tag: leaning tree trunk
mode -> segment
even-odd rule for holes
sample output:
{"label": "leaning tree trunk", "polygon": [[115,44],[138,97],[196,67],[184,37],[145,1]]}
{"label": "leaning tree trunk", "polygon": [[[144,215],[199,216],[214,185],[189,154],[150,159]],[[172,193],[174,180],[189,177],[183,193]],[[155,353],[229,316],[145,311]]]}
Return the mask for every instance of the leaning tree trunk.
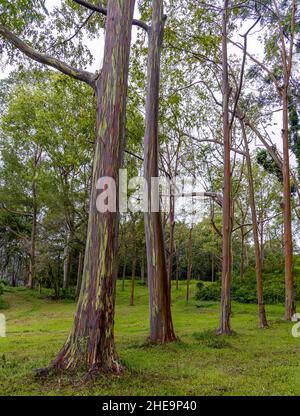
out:
{"label": "leaning tree trunk", "polygon": [[283,189],[284,199],[283,203],[284,235],[285,268],[285,319],[290,321],[295,313],[296,309],[295,301],[294,288],[293,265],[293,246],[292,237],[291,214],[291,195],[290,178],[289,155],[289,132],[288,109],[288,93],[287,89],[284,89],[283,94],[283,127],[282,131],[283,145]]}
{"label": "leaning tree trunk", "polygon": [[251,160],[244,122],[241,120],[241,125],[246,155],[247,172],[248,184],[249,198],[252,220],[253,234],[255,253],[255,263],[257,286],[258,309],[259,311],[259,323],[261,328],[265,328],[269,326],[267,321],[264,302],[263,289],[262,262],[261,250],[259,240],[259,236],[257,218],[255,199],[254,189],[253,184],[253,177]]}
{"label": "leaning tree trunk", "polygon": [[231,237],[232,229],[231,212],[232,208],[231,193],[231,163],[230,159],[231,137],[231,129],[229,115],[229,104],[230,90],[228,70],[227,36],[227,28],[228,0],[224,0],[223,16],[222,23],[222,51],[223,55],[222,59],[223,73],[223,129],[224,151],[224,172],[223,195],[222,234],[223,238],[222,243],[222,277],[221,296],[220,319],[220,324],[219,333],[224,334],[222,333],[231,334],[230,322],[231,308],[231,296],[230,292],[231,284],[231,262]]}
{"label": "leaning tree trunk", "polygon": [[97,84],[97,130],[90,202],[88,229],[81,290],[73,325],[68,339],[58,355],[51,364],[50,368],[66,370],[82,367],[87,370],[89,374],[100,371],[120,372],[122,368],[115,349],[114,332],[115,292],[116,278],[116,262],[118,243],[119,214],[115,212],[100,213],[96,207],[96,201],[99,194],[97,187],[98,178],[111,177],[116,181],[117,189],[119,184],[119,170],[122,165],[125,145],[125,121],[131,30],[135,0],[109,0],[108,5],[104,58],[103,66]]}
{"label": "leaning tree trunk", "polygon": [[166,262],[164,241],[161,212],[151,212],[151,178],[158,177],[158,118],[160,74],[160,55],[163,37],[164,24],[163,7],[162,0],[153,0],[152,5],[152,26],[149,35],[148,70],[148,80],[146,106],[145,136],[144,151],[144,175],[148,185],[148,212],[145,213],[145,229],[147,256],[147,269],[149,292],[150,314],[150,341],[163,343],[175,340],[171,314],[170,287]]}

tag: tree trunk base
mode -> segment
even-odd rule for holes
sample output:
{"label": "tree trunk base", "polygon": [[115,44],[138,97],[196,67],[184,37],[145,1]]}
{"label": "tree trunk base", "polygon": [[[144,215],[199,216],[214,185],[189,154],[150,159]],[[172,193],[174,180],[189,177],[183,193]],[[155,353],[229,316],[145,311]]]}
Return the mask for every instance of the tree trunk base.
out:
{"label": "tree trunk base", "polygon": [[65,346],[48,367],[37,369],[35,375],[38,378],[43,378],[62,373],[74,374],[83,371],[85,374],[83,378],[83,382],[86,382],[100,374],[113,374],[120,375],[124,370],[124,366],[122,365],[116,352],[108,353],[89,363],[83,358],[87,356],[81,352],[76,348],[68,346]]}
{"label": "tree trunk base", "polygon": [[287,321],[288,322],[292,322],[292,318],[294,314],[290,315],[291,314],[285,314],[285,317],[284,315],[283,320]]}
{"label": "tree trunk base", "polygon": [[229,335],[229,336],[233,335],[233,331],[229,328],[225,329],[220,329],[215,333],[220,336],[221,335]]}
{"label": "tree trunk base", "polygon": [[149,337],[147,340],[149,345],[150,344],[155,344],[159,345],[166,344],[178,341],[178,338],[174,335],[176,334],[172,334],[172,335],[165,336],[162,338],[155,338]]}
{"label": "tree trunk base", "polygon": [[284,320],[288,321],[292,321],[292,319],[296,312],[296,306],[294,301],[288,302],[290,301],[286,301],[285,312]]}

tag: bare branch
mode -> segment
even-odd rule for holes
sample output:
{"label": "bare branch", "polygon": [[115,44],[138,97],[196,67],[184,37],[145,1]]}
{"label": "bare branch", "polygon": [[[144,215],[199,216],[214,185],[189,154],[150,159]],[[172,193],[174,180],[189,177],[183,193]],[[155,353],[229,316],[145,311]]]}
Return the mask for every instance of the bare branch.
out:
{"label": "bare branch", "polygon": [[[273,81],[278,91],[281,92],[281,88],[282,89],[280,84],[271,70],[265,65],[248,52],[246,50],[246,55],[254,62],[262,68],[270,77]],[[231,43],[243,51],[244,51],[244,47],[240,43],[232,41],[231,39],[228,39],[230,43]]]}
{"label": "bare branch", "polygon": [[[105,16],[107,16],[107,9],[104,9],[106,8],[100,6],[96,6],[86,1],[82,0],[72,0],[76,3],[90,10],[92,10],[97,12]],[[133,19],[132,24],[139,27],[143,29],[148,33],[149,31],[149,27],[145,22],[135,19]]]}
{"label": "bare branch", "polygon": [[[205,142],[209,143],[213,143],[223,146],[223,142],[213,139],[201,139],[197,138],[192,135],[189,134],[182,131],[181,130],[181,134],[199,143],[205,143]],[[236,148],[232,146],[231,145],[231,149],[234,153],[235,152],[244,156],[245,154],[245,152]]]}
{"label": "bare branch", "polygon": [[48,48],[45,50],[48,51],[58,46],[66,44],[68,42],[69,42],[77,36],[81,30],[88,22],[95,12],[93,10],[84,21],[76,30],[70,37],[60,42],[54,43]]}
{"label": "bare branch", "polygon": [[241,36],[244,38],[243,54],[239,84],[236,93],[234,103],[234,107],[230,124],[230,129],[231,131],[232,127],[236,114],[236,111],[239,99],[242,91],[243,85],[244,76],[245,68],[247,53],[247,37],[248,35],[254,27],[258,24],[261,19],[261,17],[259,17],[255,22],[245,33],[245,34]]}

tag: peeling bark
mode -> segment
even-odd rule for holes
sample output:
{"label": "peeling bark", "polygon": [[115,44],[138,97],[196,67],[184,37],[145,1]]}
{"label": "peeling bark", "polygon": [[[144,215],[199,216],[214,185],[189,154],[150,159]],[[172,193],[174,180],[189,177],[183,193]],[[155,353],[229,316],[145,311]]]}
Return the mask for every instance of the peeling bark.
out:
{"label": "peeling bark", "polygon": [[288,108],[288,92],[286,88],[283,92],[283,127],[282,131],[283,149],[283,196],[284,200],[283,205],[284,239],[285,267],[285,320],[291,321],[292,318],[296,311],[294,287],[293,264],[293,245],[292,236],[291,213],[291,193],[290,178],[289,155],[289,131]]}
{"label": "peeling bark", "polygon": [[230,90],[228,70],[227,41],[227,28],[228,0],[224,0],[222,28],[222,48],[223,56],[222,60],[223,68],[223,127],[224,153],[224,172],[223,195],[223,203],[222,207],[223,211],[222,220],[222,276],[220,318],[220,324],[219,333],[231,334],[230,322],[231,310],[231,292],[230,294],[232,268],[231,243],[232,225],[232,221],[231,176],[231,162],[230,158],[231,140],[231,132],[229,116],[229,106]]}
{"label": "peeling bark", "polygon": [[259,324],[261,328],[265,328],[269,326],[267,321],[264,302],[263,289],[262,262],[261,249],[259,241],[259,237],[257,217],[254,189],[253,184],[253,178],[252,167],[248,143],[244,124],[241,121],[241,125],[244,142],[244,145],[246,153],[247,175],[248,183],[249,199],[251,211],[253,232],[254,245],[255,251],[255,265],[257,285],[257,296],[258,302],[259,320]]}
{"label": "peeling bark", "polygon": [[107,176],[114,178],[118,189],[119,171],[122,165],[125,146],[125,121],[131,30],[135,0],[110,0],[108,6],[104,59],[101,75],[97,82],[97,128],[90,203],[88,228],[81,290],[73,325],[68,339],[60,352],[46,371],[54,369],[65,370],[73,370],[81,367],[87,370],[89,375],[100,371],[119,373],[122,369],[115,347],[114,332],[115,291],[117,273],[116,266],[118,242],[119,214],[111,212],[101,213],[96,210],[96,199],[99,194],[96,185],[99,178]]}
{"label": "peeling bark", "polygon": [[161,0],[153,0],[152,5],[152,26],[149,35],[148,70],[148,84],[147,89],[146,112],[145,140],[144,147],[144,175],[146,180],[149,185],[148,202],[148,211],[145,215],[145,229],[147,256],[147,269],[149,292],[150,314],[150,340],[154,342],[167,343],[175,340],[171,312],[170,287],[167,268],[161,212],[151,212],[151,196],[150,192],[151,188],[151,177],[159,177],[158,166],[158,157],[159,153],[158,134],[159,92],[160,78],[160,56],[162,44],[164,27],[163,4]]}

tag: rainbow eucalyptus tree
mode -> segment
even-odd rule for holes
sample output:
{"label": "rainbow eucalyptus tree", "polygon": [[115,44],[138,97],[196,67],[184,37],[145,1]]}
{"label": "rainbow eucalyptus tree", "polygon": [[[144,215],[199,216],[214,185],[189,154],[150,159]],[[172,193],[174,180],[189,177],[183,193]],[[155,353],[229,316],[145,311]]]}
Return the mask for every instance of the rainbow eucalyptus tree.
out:
{"label": "rainbow eucalyptus tree", "polygon": [[66,342],[57,356],[46,369],[40,372],[44,374],[56,369],[65,370],[80,368],[86,369],[89,374],[100,371],[120,372],[121,368],[115,348],[114,335],[115,288],[116,276],[116,255],[118,244],[118,235],[119,215],[115,212],[99,213],[96,207],[96,200],[99,194],[97,187],[98,179],[102,177],[110,177],[115,180],[118,188],[118,173],[122,163],[125,144],[125,119],[131,33],[132,23],[145,28],[145,23],[133,20],[133,15],[135,0],[109,0],[107,10],[84,1],[75,1],[87,8],[107,16],[104,58],[100,76],[75,68],[56,58],[40,53],[29,46],[13,33],[4,25],[0,22],[0,36],[29,57],[43,64],[49,65],[70,76],[87,83],[94,89],[97,99],[96,135],[87,237],[81,289],[72,329]]}
{"label": "rainbow eucalyptus tree", "polygon": [[224,171],[222,215],[222,276],[221,295],[220,324],[219,333],[224,334],[222,333],[231,334],[230,320],[231,312],[231,293],[230,295],[232,261],[231,252],[232,224],[232,209],[231,186],[231,163],[230,159],[231,141],[232,136],[231,131],[230,115],[229,111],[230,89],[228,69],[227,36],[227,32],[229,4],[229,0],[224,0],[222,16],[222,68],[223,66],[222,79],[223,109],[223,130],[224,152]]}
{"label": "rainbow eucalyptus tree", "polygon": [[175,340],[171,312],[171,303],[170,282],[168,278],[161,212],[155,212],[151,206],[151,179],[159,177],[158,160],[159,153],[158,134],[159,98],[160,74],[160,59],[164,28],[165,18],[163,14],[163,4],[162,0],[152,0],[152,24],[149,33],[148,69],[145,132],[144,153],[144,176],[148,184],[148,212],[145,213],[145,228],[147,259],[148,284],[149,290],[150,318],[150,340],[156,342],[167,343]]}

